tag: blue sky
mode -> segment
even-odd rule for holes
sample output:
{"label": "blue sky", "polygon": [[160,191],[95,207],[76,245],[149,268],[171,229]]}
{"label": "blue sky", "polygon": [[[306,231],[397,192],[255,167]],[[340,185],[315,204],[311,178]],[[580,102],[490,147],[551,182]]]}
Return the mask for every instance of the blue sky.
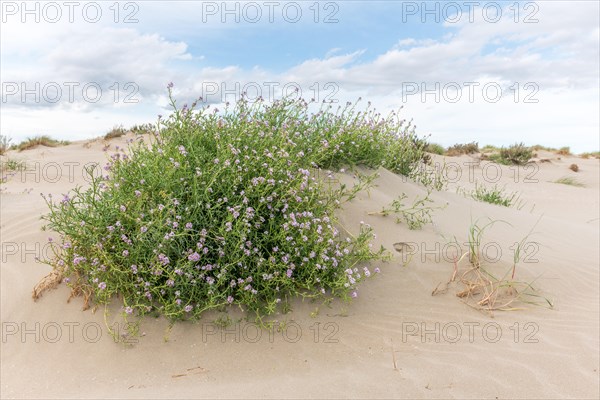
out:
{"label": "blue sky", "polygon": [[[415,121],[419,132],[444,145],[467,141],[505,145],[518,141],[556,146],[570,145],[575,151],[598,150],[599,123],[600,27],[598,2],[549,1],[543,2],[480,2],[472,8],[466,2],[326,1],[281,1],[227,2],[226,7],[235,12],[224,14],[223,2],[165,1],[105,2],[78,2],[70,22],[65,2],[28,2],[33,14],[24,14],[21,2],[1,1],[0,58],[2,89],[0,131],[17,141],[40,133],[67,139],[81,139],[97,136],[120,124],[127,126],[154,120],[158,114],[166,114],[166,84],[173,81],[181,103],[203,96],[214,104],[238,98],[243,87],[258,90],[269,100],[282,95],[281,87],[300,87],[304,96],[343,102],[363,98],[384,112],[402,107],[404,116]],[[102,89],[99,98],[84,95],[82,87]],[[97,22],[91,22],[98,7],[102,13]],[[128,93],[136,103],[124,102]],[[62,95],[56,99],[51,96],[58,89]],[[124,22],[126,15],[136,21]]]}

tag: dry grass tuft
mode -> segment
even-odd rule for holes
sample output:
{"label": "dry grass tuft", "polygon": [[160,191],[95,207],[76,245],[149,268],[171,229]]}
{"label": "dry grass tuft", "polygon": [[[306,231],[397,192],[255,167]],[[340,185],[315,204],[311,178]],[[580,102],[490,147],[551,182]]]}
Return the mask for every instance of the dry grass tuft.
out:
{"label": "dry grass tuft", "polygon": [[47,275],[42,278],[34,287],[32,294],[34,301],[41,297],[43,293],[49,290],[56,288],[62,281],[64,277],[63,272],[57,269],[55,269]]}
{"label": "dry grass tuft", "polygon": [[498,221],[492,221],[481,227],[475,222],[471,227],[469,233],[469,251],[457,256],[453,262],[454,266],[452,276],[440,290],[441,283],[432,291],[432,295],[446,293],[452,284],[458,284],[460,289],[456,294],[464,303],[471,307],[491,314],[496,311],[513,311],[523,309],[526,304],[553,307],[553,302],[539,294],[535,288],[529,283],[515,280],[516,268],[521,258],[525,246],[529,244],[526,240],[531,235],[533,230],[519,242],[515,250],[513,266],[501,277],[496,277],[482,261],[486,260],[480,250],[482,237],[485,231]]}
{"label": "dry grass tuft", "polygon": [[55,147],[67,145],[71,142],[65,141],[57,140],[45,135],[42,136],[38,136],[33,138],[29,138],[16,146],[16,150],[21,151],[31,149],[39,145],[49,147]]}

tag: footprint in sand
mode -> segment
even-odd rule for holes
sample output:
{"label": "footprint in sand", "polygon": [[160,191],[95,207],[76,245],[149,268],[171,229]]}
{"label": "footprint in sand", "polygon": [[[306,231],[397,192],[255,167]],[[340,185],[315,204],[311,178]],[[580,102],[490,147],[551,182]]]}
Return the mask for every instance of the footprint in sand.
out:
{"label": "footprint in sand", "polygon": [[400,253],[404,252],[405,253],[412,253],[414,249],[412,245],[408,243],[404,242],[396,242],[398,243],[394,243],[393,246],[396,251]]}

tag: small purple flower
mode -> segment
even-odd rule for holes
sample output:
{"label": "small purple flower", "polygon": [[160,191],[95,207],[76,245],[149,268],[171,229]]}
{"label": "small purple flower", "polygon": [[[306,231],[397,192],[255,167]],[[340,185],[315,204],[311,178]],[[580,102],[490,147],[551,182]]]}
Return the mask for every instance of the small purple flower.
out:
{"label": "small purple flower", "polygon": [[232,296],[228,296],[227,299],[227,301],[230,305],[234,300],[234,298]]}
{"label": "small purple flower", "polygon": [[98,284],[98,288],[101,290],[105,290],[107,286],[105,282],[101,282]]}
{"label": "small purple flower", "polygon": [[200,256],[196,251],[188,256],[188,259],[195,262],[200,260]]}
{"label": "small purple flower", "polygon": [[130,315],[131,314],[133,313],[133,309],[131,307],[127,306],[125,309],[125,313]]}
{"label": "small purple flower", "polygon": [[135,192],[134,192],[136,197],[142,196],[141,195],[141,191],[137,190],[135,190]]}
{"label": "small purple flower", "polygon": [[122,253],[123,256],[126,257],[129,255],[129,251],[128,250],[124,250]]}
{"label": "small purple flower", "polygon": [[379,268],[375,268],[374,271],[376,273],[380,273],[380,269]]}
{"label": "small purple flower", "polygon": [[356,291],[353,291],[351,295],[352,298],[356,298],[358,295]]}
{"label": "small purple flower", "polygon": [[185,224],[185,228],[189,230],[193,228],[193,224],[190,222],[189,222]]}
{"label": "small purple flower", "polygon": [[140,228],[141,232],[142,233],[143,233],[147,232],[148,228],[145,226],[143,226]]}
{"label": "small purple flower", "polygon": [[287,277],[290,278],[291,278],[293,272],[292,269],[288,269],[286,273]]}
{"label": "small purple flower", "polygon": [[169,264],[170,261],[168,257],[162,253],[158,255],[158,257],[159,261],[164,265],[165,265]]}
{"label": "small purple flower", "polygon": [[189,312],[192,311],[193,307],[192,305],[186,305],[184,309],[185,312]]}
{"label": "small purple flower", "polygon": [[126,211],[126,207],[123,205],[120,206],[120,211],[125,212]]}

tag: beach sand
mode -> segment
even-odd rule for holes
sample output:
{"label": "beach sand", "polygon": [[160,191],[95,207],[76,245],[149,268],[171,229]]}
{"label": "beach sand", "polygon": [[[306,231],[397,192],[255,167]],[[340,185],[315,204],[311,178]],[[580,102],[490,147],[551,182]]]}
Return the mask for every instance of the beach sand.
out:
{"label": "beach sand", "polygon": [[[437,205],[446,207],[433,213],[433,223],[413,231],[391,217],[371,216],[404,192],[411,198],[426,193],[422,187],[382,169],[375,188],[346,204],[339,220],[352,231],[363,221],[373,226],[378,236],[374,243],[392,250],[395,259],[377,265],[382,271],[359,285],[359,296],[349,304],[334,302],[311,316],[319,304],[296,301],[291,313],[274,317],[288,323],[279,331],[260,330],[243,320],[222,331],[212,321],[219,315],[209,314],[199,323],[178,323],[170,330],[166,320],[147,318],[141,324],[142,335],[132,347],[115,342],[105,326],[104,309],[83,311],[81,297],[67,302],[70,290],[63,284],[34,303],[31,294],[33,286],[52,269],[34,259],[44,253],[50,232],[43,232],[40,217],[48,208],[39,193],[61,196],[77,185],[87,185],[81,170],[85,163],[105,161],[104,142],[100,140],[53,148],[41,147],[21,152],[8,151],[8,158],[24,160],[32,171],[18,172],[1,185],[1,319],[2,323],[1,398],[507,398],[599,398],[599,389],[599,285],[599,160],[537,152],[551,161],[519,168],[481,162],[472,164],[472,157],[445,157],[462,176],[453,175],[447,190],[431,194]],[[528,305],[524,310],[487,313],[471,308],[454,295],[461,286],[451,286],[446,293],[432,296],[433,289],[449,280],[454,268],[447,243],[454,238],[464,243],[472,221],[503,220],[487,230],[483,241],[502,251],[502,258],[489,267],[501,275],[511,268],[512,248],[536,226],[529,240],[538,243],[517,268],[517,279],[533,284],[556,305],[553,309]],[[497,185],[520,193],[521,206],[508,208],[480,202],[456,193],[456,187],[473,188],[476,181],[492,187],[499,172]],[[576,187],[551,182],[566,175],[577,178],[586,187]],[[118,333],[123,331],[116,307],[107,318]],[[412,242],[403,252],[393,251],[395,242]],[[111,141],[112,147],[125,144],[126,136]],[[567,169],[574,162],[581,170],[576,173]],[[351,182],[354,176],[345,173],[341,179]]]}

